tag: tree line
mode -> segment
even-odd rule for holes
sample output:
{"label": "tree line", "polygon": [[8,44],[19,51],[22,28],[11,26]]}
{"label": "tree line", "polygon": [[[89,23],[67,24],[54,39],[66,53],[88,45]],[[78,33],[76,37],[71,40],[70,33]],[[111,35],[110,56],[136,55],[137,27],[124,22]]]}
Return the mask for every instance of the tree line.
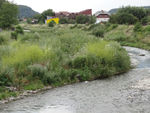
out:
{"label": "tree line", "polygon": [[110,16],[110,21],[111,23],[120,24],[134,24],[138,22],[142,23],[143,24],[147,24],[150,20],[150,9],[146,9],[141,7],[133,7],[129,6],[127,7],[123,7],[117,11],[117,13]]}

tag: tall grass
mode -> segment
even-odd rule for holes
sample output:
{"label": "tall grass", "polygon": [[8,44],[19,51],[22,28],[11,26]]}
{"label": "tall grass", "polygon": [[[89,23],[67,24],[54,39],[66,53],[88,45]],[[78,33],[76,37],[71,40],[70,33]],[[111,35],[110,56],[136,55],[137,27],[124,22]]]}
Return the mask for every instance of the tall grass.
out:
{"label": "tall grass", "polygon": [[129,59],[125,50],[121,48],[119,44],[114,42],[104,41],[94,36],[90,33],[77,28],[70,29],[70,26],[63,26],[57,25],[51,29],[46,26],[32,25],[23,25],[24,29],[28,29],[32,32],[28,33],[24,32],[24,35],[18,35],[18,40],[11,40],[6,44],[0,46],[0,68],[1,66],[0,73],[0,85],[6,85],[13,86],[25,89],[36,89],[41,88],[45,85],[59,86],[76,82],[88,80],[92,80],[98,78],[104,77],[108,77],[112,75],[127,71],[129,69],[130,65]]}
{"label": "tall grass", "polygon": [[25,45],[21,45],[21,47],[18,47],[16,51],[15,51],[10,54],[8,55],[10,56],[3,56],[2,58],[2,62],[4,67],[9,67],[9,66],[18,68],[21,67],[28,66],[26,65],[37,63],[43,61],[41,60],[45,60],[44,59],[45,54],[44,51],[37,46],[34,45],[30,46],[26,45],[25,47]]}

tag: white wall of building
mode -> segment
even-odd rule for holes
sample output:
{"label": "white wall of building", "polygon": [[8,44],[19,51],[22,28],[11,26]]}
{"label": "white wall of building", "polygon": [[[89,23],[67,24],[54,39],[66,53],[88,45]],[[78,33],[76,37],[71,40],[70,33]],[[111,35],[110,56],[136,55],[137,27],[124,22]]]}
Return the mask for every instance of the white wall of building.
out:
{"label": "white wall of building", "polygon": [[107,22],[108,22],[110,18],[97,18],[96,21],[96,23]]}

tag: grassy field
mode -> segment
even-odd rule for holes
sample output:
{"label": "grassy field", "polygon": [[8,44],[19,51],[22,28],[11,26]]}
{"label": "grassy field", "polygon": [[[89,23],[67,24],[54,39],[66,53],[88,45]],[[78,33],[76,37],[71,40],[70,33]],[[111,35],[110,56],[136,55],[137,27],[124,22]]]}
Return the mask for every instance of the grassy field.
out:
{"label": "grassy field", "polygon": [[119,42],[122,46],[128,46],[140,48],[148,50],[150,50],[150,25],[141,26],[135,27],[137,25],[121,25],[106,23],[107,24],[96,25],[86,26],[88,27],[80,26],[81,25],[76,26],[76,27],[88,32],[90,34],[94,35],[99,38],[103,39],[107,41],[115,41]]}
{"label": "grassy field", "polygon": [[[78,26],[78,27],[71,25],[58,25],[53,28],[50,28],[45,25],[33,25],[24,24],[20,25],[27,31],[23,34],[19,34],[17,40],[11,39],[11,31],[6,31],[0,32],[0,94],[0,99],[5,99],[11,96],[15,96],[19,95],[19,92],[25,90],[34,90],[42,88],[49,85],[54,87],[79,82],[101,78],[105,78],[128,71],[130,68],[130,61],[126,51],[121,47],[119,43],[112,41],[106,41],[100,38],[98,38],[90,33],[85,31],[90,27],[88,26]],[[11,91],[10,87],[16,88],[16,91]],[[109,32],[112,36],[111,32]],[[83,30],[80,29],[83,28]]]}

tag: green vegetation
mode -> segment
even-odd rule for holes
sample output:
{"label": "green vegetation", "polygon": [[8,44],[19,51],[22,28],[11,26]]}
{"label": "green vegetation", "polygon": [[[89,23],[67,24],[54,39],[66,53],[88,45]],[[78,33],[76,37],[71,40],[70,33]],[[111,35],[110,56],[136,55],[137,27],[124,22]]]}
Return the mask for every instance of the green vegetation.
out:
{"label": "green vegetation", "polygon": [[54,27],[56,23],[54,22],[56,21],[51,20],[53,21],[49,22],[48,26],[50,27]]}
{"label": "green vegetation", "polygon": [[[2,43],[0,46],[0,86],[4,88],[5,91],[0,91],[0,99],[4,99],[13,96],[18,96],[18,91],[25,90],[34,90],[42,88],[47,85],[50,85],[54,87],[77,82],[89,80],[93,80],[99,78],[103,78],[107,77],[128,71],[130,68],[130,63],[129,58],[126,51],[117,43],[112,41],[104,41],[92,35],[87,31],[94,28],[97,29],[101,27],[97,25],[90,26],[88,25],[76,25],[71,29],[70,25],[56,25],[53,27],[49,27],[45,25],[31,25],[26,24],[19,26],[17,26],[15,32],[17,32],[18,38],[17,40],[11,40],[11,31],[4,31],[0,33],[0,35],[5,34],[3,38],[8,38],[7,43]],[[108,25],[107,30],[110,31],[119,27],[116,25]],[[17,88],[17,92],[9,91],[5,86],[9,87],[13,87]],[[30,32],[25,32],[22,36],[22,28],[30,30]],[[80,30],[83,26],[86,31]]]}
{"label": "green vegetation", "polygon": [[121,45],[127,46],[131,46],[145,49],[150,50],[150,35],[149,31],[150,25],[144,26],[142,26],[138,23],[134,26],[120,25],[119,27],[105,34],[105,39],[108,40],[115,40],[121,43]]}
{"label": "green vegetation", "polygon": [[90,24],[94,24],[96,22],[96,18],[94,16],[80,15],[76,17],[76,23],[79,24],[88,24],[86,23]]}
{"label": "green vegetation", "polygon": [[4,0],[2,2],[1,0],[0,11],[0,27],[3,28],[8,28],[12,26],[12,25],[17,23],[17,14],[18,10],[16,5]]}
{"label": "green vegetation", "polygon": [[149,15],[150,9],[146,9],[139,7],[132,7],[128,6],[130,7],[124,7],[119,9],[116,14],[114,14],[110,17],[110,21],[111,23],[126,24],[135,24],[137,22],[142,22],[143,24],[147,24],[148,20],[147,22],[147,19]]}

